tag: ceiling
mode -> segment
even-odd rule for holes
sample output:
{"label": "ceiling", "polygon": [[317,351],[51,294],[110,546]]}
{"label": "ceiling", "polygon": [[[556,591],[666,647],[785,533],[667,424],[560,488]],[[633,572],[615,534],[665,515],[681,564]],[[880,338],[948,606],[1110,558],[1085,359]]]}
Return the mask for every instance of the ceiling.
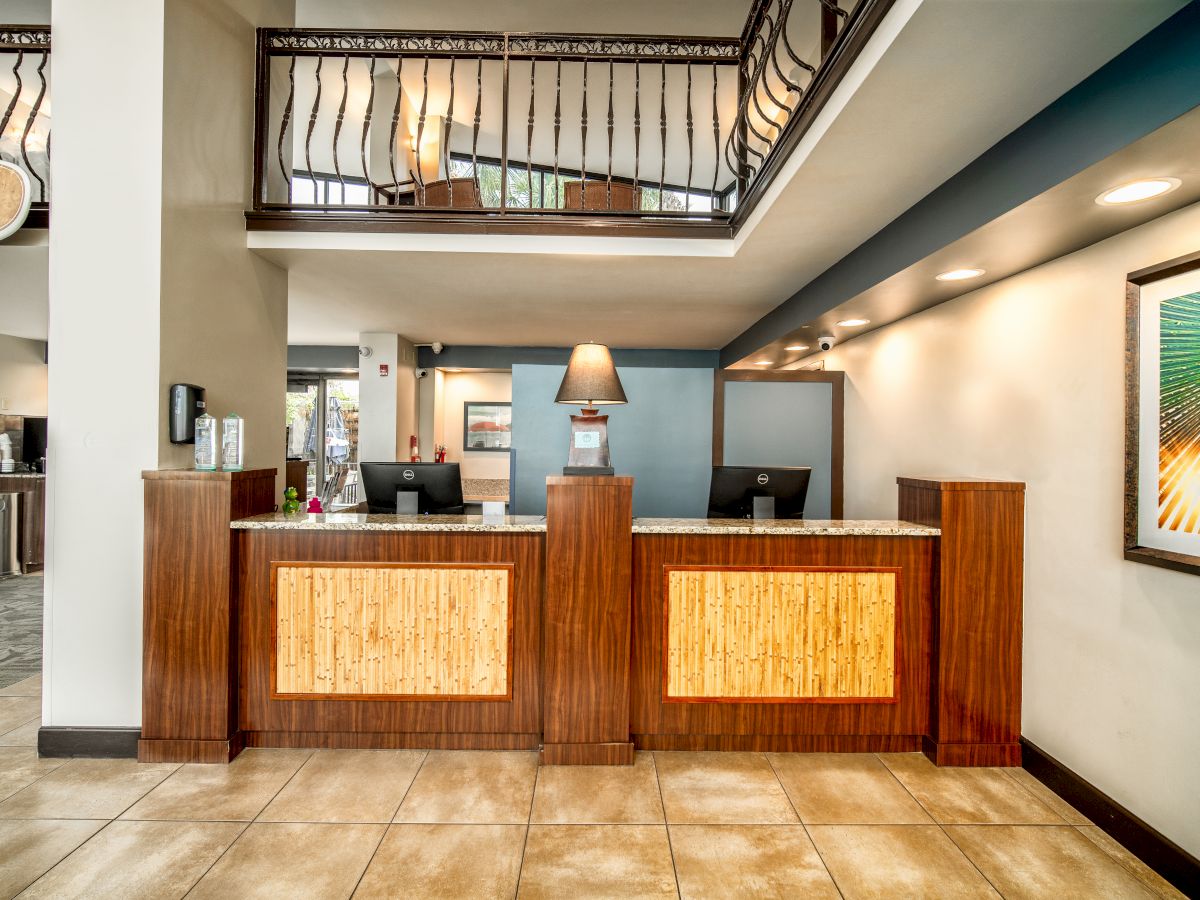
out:
{"label": "ceiling", "polygon": [[1183,5],[1181,0],[899,0],[871,44],[792,158],[792,175],[776,183],[773,199],[733,241],[603,238],[578,241],[494,236],[333,235],[250,232],[249,245],[290,271],[289,340],[299,344],[355,343],[361,331],[395,331],[415,341],[453,344],[559,346],[590,338],[623,347],[717,348],[723,346],[986,150]]}

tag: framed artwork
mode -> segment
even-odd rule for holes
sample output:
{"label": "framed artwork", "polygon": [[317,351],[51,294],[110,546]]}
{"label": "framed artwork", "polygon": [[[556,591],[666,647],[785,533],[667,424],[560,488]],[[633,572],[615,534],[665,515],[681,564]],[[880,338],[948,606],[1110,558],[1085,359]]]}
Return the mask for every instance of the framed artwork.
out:
{"label": "framed artwork", "polygon": [[464,422],[463,449],[467,452],[509,452],[511,448],[511,402],[465,402],[464,407]]}
{"label": "framed artwork", "polygon": [[1125,559],[1200,575],[1200,252],[1130,274],[1127,278],[1125,543]]}

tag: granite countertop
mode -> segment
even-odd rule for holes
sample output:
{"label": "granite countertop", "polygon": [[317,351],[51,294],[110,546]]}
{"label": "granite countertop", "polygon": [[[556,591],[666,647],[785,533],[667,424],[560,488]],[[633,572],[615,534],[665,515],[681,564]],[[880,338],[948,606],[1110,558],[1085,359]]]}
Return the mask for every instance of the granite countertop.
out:
{"label": "granite countertop", "polygon": [[940,529],[901,521],[883,520],[770,520],[724,519],[648,518],[635,518],[632,531],[636,534],[679,534],[800,535],[815,535],[924,537],[940,535]]}
{"label": "granite countertop", "polygon": [[5,478],[16,478],[39,479],[43,479],[46,477],[44,473],[26,472],[0,472],[0,477]]}
{"label": "granite countertop", "polygon": [[509,501],[509,479],[501,479],[463,478],[462,483],[464,498],[469,502],[496,501]]}
{"label": "granite countertop", "polygon": [[546,531],[545,517],[537,516],[512,516],[494,517],[451,515],[434,515],[400,516],[388,514],[332,513],[324,514],[298,514],[268,513],[231,522],[231,529],[248,530],[378,531],[463,532],[510,532],[537,533]]}

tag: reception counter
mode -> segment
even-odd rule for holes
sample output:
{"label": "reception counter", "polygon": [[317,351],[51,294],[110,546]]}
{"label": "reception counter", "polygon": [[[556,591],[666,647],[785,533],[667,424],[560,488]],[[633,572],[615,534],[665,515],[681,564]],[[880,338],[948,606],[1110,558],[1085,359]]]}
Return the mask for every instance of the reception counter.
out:
{"label": "reception counter", "polygon": [[[1021,509],[1023,485],[962,479],[900,479],[901,521],[781,521],[633,519],[630,478],[550,478],[546,517],[287,515],[276,513],[266,490],[274,473],[193,473],[147,473],[146,677],[141,759],[227,762],[244,746],[291,747],[541,749],[544,764],[628,764],[635,749],[872,751],[922,749],[939,765],[1010,765],[1019,762]],[[199,557],[210,570],[188,587],[169,576]],[[225,516],[200,517],[196,493],[206,494],[210,513],[228,505]],[[192,496],[190,515],[171,501]],[[168,521],[180,515],[194,519],[190,529]]]}

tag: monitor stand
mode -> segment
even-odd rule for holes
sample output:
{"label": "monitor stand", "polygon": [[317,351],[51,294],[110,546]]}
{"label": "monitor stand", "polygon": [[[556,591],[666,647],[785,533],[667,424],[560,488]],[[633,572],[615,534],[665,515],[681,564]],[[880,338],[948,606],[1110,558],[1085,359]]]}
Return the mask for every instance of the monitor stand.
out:
{"label": "monitor stand", "polygon": [[410,491],[398,491],[396,494],[396,515],[418,515],[419,511],[419,505],[418,503],[419,493]]}
{"label": "monitor stand", "polygon": [[756,496],[752,498],[753,502],[753,519],[758,520],[767,520],[775,518],[775,498],[768,496]]}

